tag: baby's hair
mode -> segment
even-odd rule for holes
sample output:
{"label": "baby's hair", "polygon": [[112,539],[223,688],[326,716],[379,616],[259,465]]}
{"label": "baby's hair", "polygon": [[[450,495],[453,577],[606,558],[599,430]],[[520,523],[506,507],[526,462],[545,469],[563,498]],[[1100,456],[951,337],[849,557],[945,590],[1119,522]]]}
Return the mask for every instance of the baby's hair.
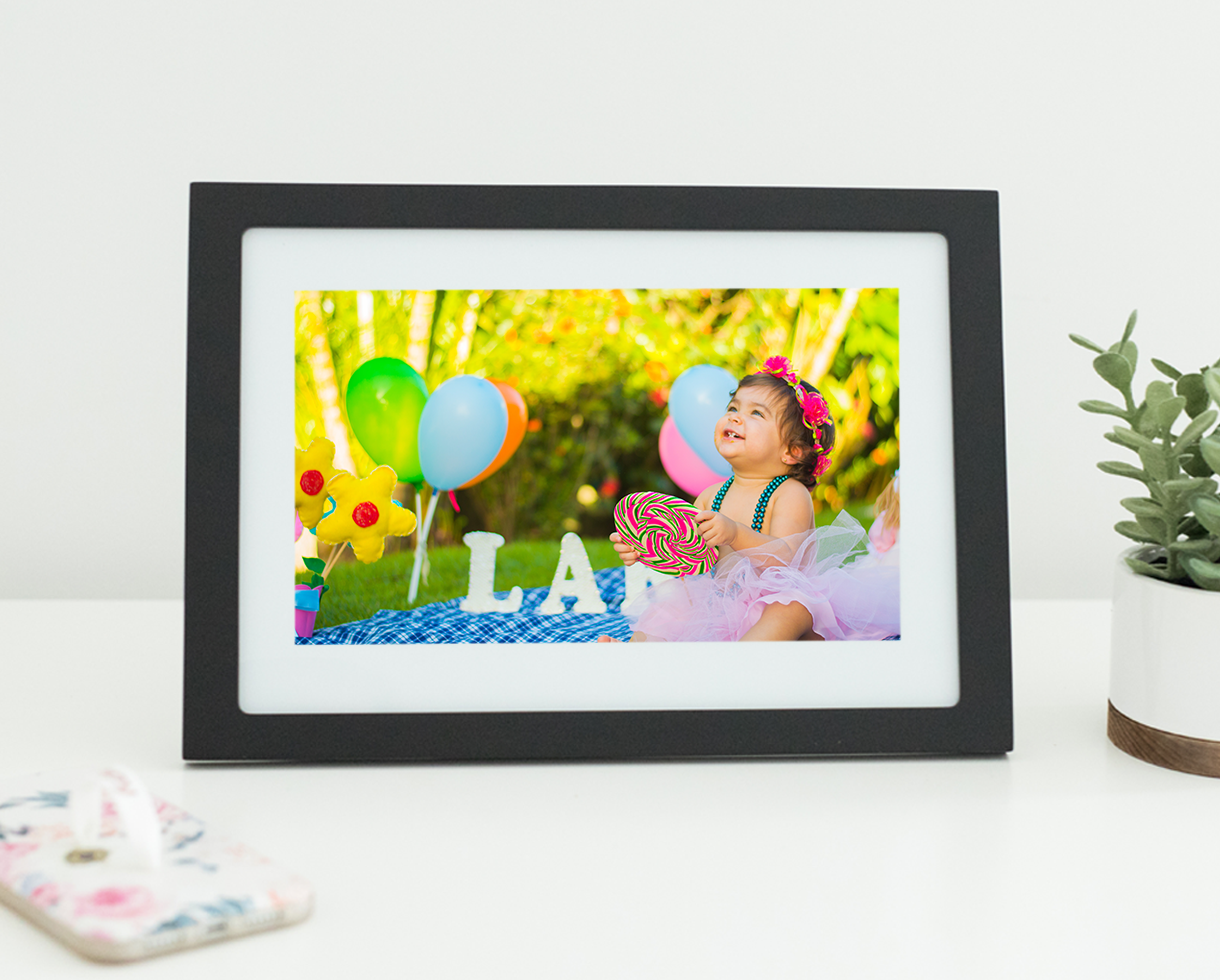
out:
{"label": "baby's hair", "polygon": [[[772,402],[778,409],[780,431],[791,453],[798,458],[798,462],[790,467],[789,475],[807,487],[814,487],[817,479],[813,474],[819,458],[833,450],[835,439],[834,421],[828,417],[826,422],[819,426],[816,433],[804,424],[802,408],[792,387],[783,379],[772,374],[759,372],[743,377],[733,395],[747,387],[763,387],[773,395]],[[802,380],[801,385],[805,391],[819,393],[815,387]]]}

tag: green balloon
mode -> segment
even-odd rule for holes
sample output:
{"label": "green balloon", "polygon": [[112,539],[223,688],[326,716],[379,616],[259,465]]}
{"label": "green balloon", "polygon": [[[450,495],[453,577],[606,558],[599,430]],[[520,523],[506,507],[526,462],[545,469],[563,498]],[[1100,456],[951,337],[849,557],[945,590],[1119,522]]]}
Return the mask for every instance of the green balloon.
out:
{"label": "green balloon", "polygon": [[350,376],[346,393],[346,412],[353,432],[369,457],[379,465],[390,465],[395,471],[399,481],[419,484],[423,478],[418,449],[418,437],[420,417],[429,393],[423,379],[415,369],[399,358],[382,357],[365,362]]}

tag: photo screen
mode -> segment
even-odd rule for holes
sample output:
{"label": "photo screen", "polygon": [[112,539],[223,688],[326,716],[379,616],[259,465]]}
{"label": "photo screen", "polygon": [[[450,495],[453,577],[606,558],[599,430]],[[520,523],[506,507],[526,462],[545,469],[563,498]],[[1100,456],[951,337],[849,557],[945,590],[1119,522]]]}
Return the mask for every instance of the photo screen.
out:
{"label": "photo screen", "polygon": [[899,292],[896,288],[793,288],[306,290],[295,292],[295,644],[559,643],[898,640],[900,531]]}

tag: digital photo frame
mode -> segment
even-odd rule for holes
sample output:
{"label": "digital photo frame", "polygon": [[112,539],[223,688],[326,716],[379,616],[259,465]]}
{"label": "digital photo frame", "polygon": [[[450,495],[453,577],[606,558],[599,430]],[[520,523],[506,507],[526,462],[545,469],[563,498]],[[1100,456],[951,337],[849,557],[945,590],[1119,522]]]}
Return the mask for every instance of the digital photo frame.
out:
{"label": "digital photo frame", "polygon": [[[375,761],[680,758],[892,754],[1002,753],[1012,748],[1011,689],[997,198],[993,192],[761,188],[383,186],[198,184],[192,185],[189,294],[184,758],[194,761]],[[901,380],[901,627],[884,641],[594,644],[592,632],[614,631],[631,586],[622,568],[593,572],[605,610],[579,613],[566,593],[563,556],[550,587],[535,585],[539,605],[554,591],[552,619],[528,602],[516,612],[478,611],[470,596],[416,605],[405,564],[350,562],[350,575],[388,577],[392,597],[357,625],[335,623],[308,640],[292,633],[286,528],[293,427],[300,456],[319,432],[340,435],[357,478],[378,464],[357,439],[345,399],[356,368],[378,357],[416,362],[430,404],[453,378],[486,380],[516,364],[547,363],[550,383],[580,358],[627,358],[658,386],[640,397],[668,398],[678,365],[710,362],[734,375],[755,369],[763,343],[797,354],[799,315],[820,303],[857,325],[839,385],[825,362],[828,398],[874,441],[840,449],[881,481],[898,460],[897,396],[887,423],[875,410],[883,346]],[[423,356],[399,349],[368,308],[409,321],[428,303],[434,338]],[[333,405],[320,409],[317,378],[300,379],[310,342],[333,359]],[[417,549],[425,517],[459,478],[434,477],[422,496],[397,493],[417,515]],[[544,521],[531,532],[593,553],[592,537]],[[365,305],[352,322],[374,325],[363,342],[344,335],[332,309]],[[463,439],[438,439],[432,458],[478,442],[478,426]],[[656,465],[632,489],[675,489]],[[598,361],[600,385],[616,384],[625,369]],[[841,501],[832,488],[813,494],[829,517]],[[660,404],[629,423],[659,426]],[[445,296],[461,313],[445,336]],[[515,583],[496,578],[496,600],[505,603]],[[878,424],[893,425],[893,440],[876,444]],[[459,632],[430,631],[441,613]],[[303,304],[316,312],[303,341]],[[579,513],[593,525],[598,500]]]}

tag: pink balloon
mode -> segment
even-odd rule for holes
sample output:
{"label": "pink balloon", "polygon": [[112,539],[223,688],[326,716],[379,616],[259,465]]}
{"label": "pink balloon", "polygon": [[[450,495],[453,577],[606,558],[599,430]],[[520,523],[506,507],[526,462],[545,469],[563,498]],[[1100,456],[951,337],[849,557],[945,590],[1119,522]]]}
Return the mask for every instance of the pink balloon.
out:
{"label": "pink balloon", "polygon": [[304,528],[302,522],[300,521],[299,514],[296,514],[295,527],[295,540],[298,540],[303,532]]}
{"label": "pink balloon", "polygon": [[662,464],[667,474],[674,483],[691,496],[696,496],[709,486],[721,482],[723,478],[710,469],[694,451],[684,441],[672,416],[666,416],[659,437],[659,450]]}

